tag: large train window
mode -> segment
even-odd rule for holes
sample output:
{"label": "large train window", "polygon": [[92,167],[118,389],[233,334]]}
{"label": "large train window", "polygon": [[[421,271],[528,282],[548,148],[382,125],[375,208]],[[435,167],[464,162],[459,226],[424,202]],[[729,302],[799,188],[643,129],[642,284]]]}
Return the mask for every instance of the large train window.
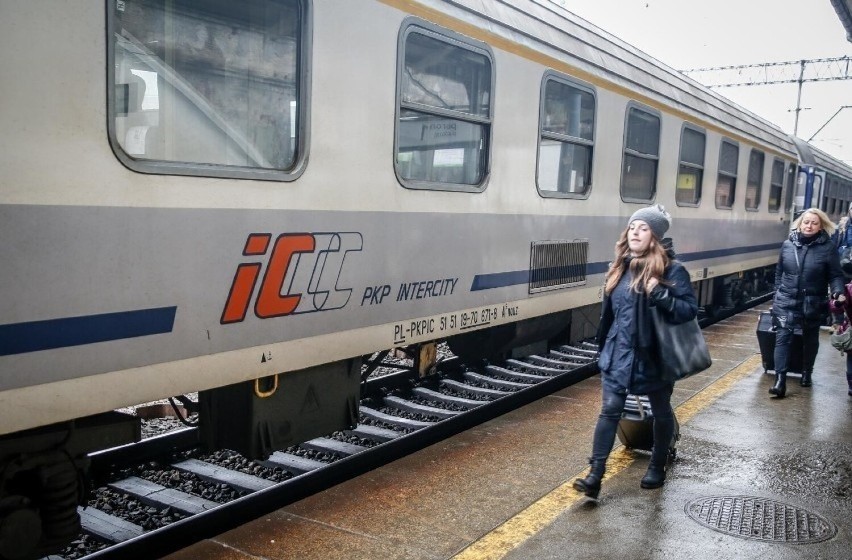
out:
{"label": "large train window", "polygon": [[308,8],[306,0],[247,0],[243,2],[199,2],[195,0],[119,0],[109,2],[108,124],[112,148],[124,164],[138,172],[292,180],[301,172],[305,156],[306,87]]}
{"label": "large train window", "polygon": [[757,211],[759,207],[760,202],[763,178],[765,158],[765,153],[752,149],[750,153],[745,202],[745,206],[746,210]]}
{"label": "large train window", "polygon": [[620,189],[622,201],[631,202],[648,202],[654,199],[656,191],[656,185],[659,154],[661,121],[659,115],[650,112],[635,106],[629,106],[626,120],[621,185]]}
{"label": "large train window", "polygon": [[776,158],[773,162],[770,180],[770,186],[768,200],[768,211],[775,213],[779,211],[781,205],[784,179],[784,170],[785,166],[783,161]]}
{"label": "large train window", "polygon": [[706,135],[704,131],[687,124],[685,124],[682,130],[680,152],[680,159],[676,184],[676,203],[680,206],[698,206],[701,199],[701,190],[703,178],[706,140]]}
{"label": "large train window", "polygon": [[418,188],[478,192],[484,188],[488,173],[493,87],[492,58],[486,46],[419,20],[416,25],[405,26],[401,32],[398,72],[397,128],[395,142],[395,171],[402,185],[409,188]]}
{"label": "large train window", "polygon": [[722,209],[732,209],[736,190],[738,160],[739,147],[731,141],[726,140],[722,140],[720,145],[719,166],[715,197],[716,207]]}
{"label": "large train window", "polygon": [[537,183],[539,193],[546,197],[568,197],[577,198],[589,196],[593,155],[595,112],[596,101],[592,90],[566,80],[552,73],[546,73],[543,82],[540,110],[540,138],[538,154]]}

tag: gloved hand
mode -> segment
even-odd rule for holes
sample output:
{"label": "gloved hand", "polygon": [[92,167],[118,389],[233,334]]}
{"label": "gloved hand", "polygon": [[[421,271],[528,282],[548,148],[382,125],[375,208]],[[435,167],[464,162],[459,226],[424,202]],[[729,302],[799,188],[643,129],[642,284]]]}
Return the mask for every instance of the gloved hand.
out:
{"label": "gloved hand", "polygon": [[650,305],[666,310],[668,312],[672,312],[675,304],[675,300],[671,295],[669,290],[661,285],[657,284],[650,293],[649,300]]}

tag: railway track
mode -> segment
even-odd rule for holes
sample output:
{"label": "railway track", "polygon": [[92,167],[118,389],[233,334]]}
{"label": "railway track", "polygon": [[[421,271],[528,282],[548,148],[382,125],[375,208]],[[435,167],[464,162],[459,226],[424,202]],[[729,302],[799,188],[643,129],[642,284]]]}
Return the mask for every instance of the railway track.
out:
{"label": "railway track", "polygon": [[[524,405],[595,374],[597,346],[588,342],[554,348],[545,354],[475,367],[463,366],[455,358],[441,362],[438,374],[415,382],[408,371],[367,380],[361,401],[359,423],[355,428],[316,439],[273,453],[267,460],[252,462],[231,451],[201,455],[197,428],[188,428],[128,446],[91,455],[93,478],[102,480],[87,508],[80,508],[83,534],[57,558],[75,559],[138,558],[159,557],[234,527]],[[734,314],[733,310],[701,321],[705,326]],[[764,296],[748,302],[746,309],[767,300]]]}
{"label": "railway track", "polygon": [[589,343],[555,348],[546,354],[472,368],[451,359],[441,363],[437,376],[414,382],[408,373],[390,374],[367,381],[360,407],[360,422],[355,428],[312,440],[274,453],[264,461],[251,462],[233,452],[224,451],[206,455],[200,454],[197,428],[188,428],[128,446],[91,455],[92,473],[99,483],[87,508],[79,508],[83,532],[63,553],[61,558],[148,558],[161,556],[274,510],[533,401],[595,374],[596,347]]}

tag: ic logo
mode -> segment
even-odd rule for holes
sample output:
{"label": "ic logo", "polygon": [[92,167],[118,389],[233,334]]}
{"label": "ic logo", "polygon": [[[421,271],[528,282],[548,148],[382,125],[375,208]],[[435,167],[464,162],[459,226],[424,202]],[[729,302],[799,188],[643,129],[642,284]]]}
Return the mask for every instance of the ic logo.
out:
{"label": "ic logo", "polygon": [[[279,235],[274,242],[255,302],[254,313],[260,319],[343,308],[348,302],[353,288],[341,288],[337,285],[348,253],[361,251],[363,242],[361,234],[357,232],[337,233],[287,233]],[[244,321],[264,263],[257,260],[238,265],[223,311],[220,324],[236,323]],[[248,236],[242,255],[258,257],[265,256],[269,250],[272,238],[271,233],[253,233]]]}

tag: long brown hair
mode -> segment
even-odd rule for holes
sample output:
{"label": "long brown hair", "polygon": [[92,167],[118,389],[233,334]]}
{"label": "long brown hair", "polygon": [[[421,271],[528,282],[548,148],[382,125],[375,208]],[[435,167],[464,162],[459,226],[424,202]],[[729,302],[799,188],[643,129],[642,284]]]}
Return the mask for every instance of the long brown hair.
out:
{"label": "long brown hair", "polygon": [[[660,283],[664,283],[663,279],[665,270],[670,261],[667,252],[653,233],[648,249],[642,254],[631,259],[628,265],[632,276],[630,288],[637,293],[643,290],[649,294],[648,281],[652,278],[656,278]],[[621,234],[615,245],[615,257],[606,274],[604,290],[607,295],[611,294],[619,282],[625,270],[624,261],[630,254],[628,242],[629,225]]]}

